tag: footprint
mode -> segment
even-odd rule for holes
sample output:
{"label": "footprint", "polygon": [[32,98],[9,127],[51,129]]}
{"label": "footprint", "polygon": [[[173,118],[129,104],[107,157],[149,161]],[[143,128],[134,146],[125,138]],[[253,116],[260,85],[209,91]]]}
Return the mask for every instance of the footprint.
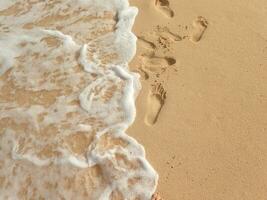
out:
{"label": "footprint", "polygon": [[167,17],[173,18],[172,17],[174,16],[174,12],[173,11],[170,7],[170,4],[168,0],[155,0],[155,7],[162,13]]}
{"label": "footprint", "polygon": [[147,109],[145,117],[145,123],[150,126],[154,125],[156,123],[161,110],[165,102],[166,96],[166,92],[161,84],[155,84],[152,89],[149,93],[147,99]]}
{"label": "footprint", "polygon": [[204,33],[208,26],[208,22],[207,21],[204,17],[200,16],[193,22],[193,30],[191,34],[189,39],[193,42],[195,42],[196,43],[200,41],[203,36]]}
{"label": "footprint", "polygon": [[142,63],[140,68],[139,66],[139,72],[141,73],[142,77],[144,80],[148,80],[149,79],[149,75],[147,71],[143,69],[145,68],[142,66]]}
{"label": "footprint", "polygon": [[165,71],[168,67],[173,65],[176,64],[176,59],[175,59],[171,57],[160,57],[153,55],[151,56],[143,56],[143,61],[142,70],[147,72],[148,73],[160,73]]}
{"label": "footprint", "polygon": [[150,49],[155,49],[156,47],[156,45],[154,43],[147,40],[142,36],[138,36],[138,42],[139,42],[141,47],[143,48]]}
{"label": "footprint", "polygon": [[156,30],[160,36],[167,38],[168,38],[173,41],[175,42],[177,41],[181,41],[183,39],[182,36],[181,36],[178,34],[174,33],[171,31],[170,30],[168,27],[164,26],[165,27],[158,26],[157,25]]}

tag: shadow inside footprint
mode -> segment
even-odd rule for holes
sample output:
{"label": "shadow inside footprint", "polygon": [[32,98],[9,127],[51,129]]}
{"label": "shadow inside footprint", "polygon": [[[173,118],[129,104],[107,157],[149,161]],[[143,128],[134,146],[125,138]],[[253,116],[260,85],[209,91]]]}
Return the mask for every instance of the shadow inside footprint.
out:
{"label": "shadow inside footprint", "polygon": [[162,12],[166,17],[170,17],[170,18],[174,17],[174,13],[172,9],[170,8],[170,4],[168,0],[155,0],[155,4],[156,8]]}
{"label": "shadow inside footprint", "polygon": [[165,102],[166,96],[166,92],[161,84],[157,84],[156,86],[155,84],[149,93],[147,99],[147,108],[145,118],[145,123],[150,126],[151,126],[156,123],[161,110]]}
{"label": "shadow inside footprint", "polygon": [[176,59],[169,57],[165,57],[165,59],[168,63],[168,65],[172,65],[176,64]]}

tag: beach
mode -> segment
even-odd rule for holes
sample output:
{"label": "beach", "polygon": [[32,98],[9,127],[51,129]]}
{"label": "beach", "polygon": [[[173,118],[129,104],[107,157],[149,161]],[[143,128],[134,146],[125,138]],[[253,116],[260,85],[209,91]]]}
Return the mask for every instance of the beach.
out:
{"label": "beach", "polygon": [[264,200],[267,195],[267,122],[267,2],[263,0],[252,1],[246,0],[223,1],[217,0],[128,0],[79,0],[51,1],[29,0],[2,0],[0,6],[0,199],[12,199],[116,200],[199,200]]}

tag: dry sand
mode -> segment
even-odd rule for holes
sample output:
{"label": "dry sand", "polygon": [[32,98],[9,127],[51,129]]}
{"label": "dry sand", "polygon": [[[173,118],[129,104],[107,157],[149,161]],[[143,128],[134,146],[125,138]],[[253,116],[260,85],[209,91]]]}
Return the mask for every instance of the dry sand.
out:
{"label": "dry sand", "polygon": [[219,0],[130,0],[131,4],[139,7],[139,14],[135,24],[134,31],[138,37],[138,52],[130,67],[141,74],[143,89],[137,100],[137,120],[128,132],[145,146],[148,158],[159,173],[160,177],[158,189],[160,196],[166,200],[261,200],[266,199],[267,195],[267,59],[267,0],[261,0],[253,1],[245,0],[223,1]]}

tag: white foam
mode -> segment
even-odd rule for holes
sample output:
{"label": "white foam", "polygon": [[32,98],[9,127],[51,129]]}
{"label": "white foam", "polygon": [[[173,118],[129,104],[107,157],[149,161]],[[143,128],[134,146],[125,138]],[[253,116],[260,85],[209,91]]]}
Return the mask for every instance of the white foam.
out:
{"label": "white foam", "polygon": [[0,10],[3,10],[9,7],[17,1],[15,0],[6,0],[4,1],[0,1]]}
{"label": "white foam", "polygon": [[[150,199],[156,188],[158,175],[146,159],[144,147],[124,132],[134,122],[136,114],[135,100],[141,88],[138,75],[129,71],[128,64],[135,54],[136,50],[136,37],[131,31],[138,9],[129,6],[128,0],[67,0],[58,4],[40,2],[31,5],[29,11],[26,3],[21,0],[21,8],[16,15],[0,16],[2,22],[11,29],[0,37],[0,76],[6,76],[14,85],[6,95],[18,95],[18,90],[22,90],[21,97],[5,100],[0,99],[0,109],[4,111],[0,113],[0,121],[10,119],[11,123],[5,123],[4,132],[0,134],[1,145],[5,148],[0,149],[0,164],[5,165],[0,170],[0,176],[3,175],[10,184],[5,187],[0,188],[0,199],[20,199],[18,192],[24,183],[24,177],[29,176],[35,185],[29,185],[28,191],[33,191],[36,187],[39,194],[46,199],[57,199],[61,197],[68,199],[110,199],[117,191],[125,199]],[[75,186],[55,190],[44,187],[43,183],[47,182],[61,186],[66,177],[71,176],[76,180],[83,171],[90,173],[99,165],[101,171],[94,177],[83,175],[83,179],[93,180],[83,186],[79,181]],[[10,0],[0,4],[0,10],[4,10],[16,2]],[[52,22],[43,21],[50,15],[56,15],[60,13],[59,21],[55,16]],[[6,83],[0,80],[0,89],[3,89]],[[19,175],[12,174],[12,170],[18,171]],[[51,176],[40,179],[46,173]],[[117,15],[119,21],[113,22]],[[81,192],[85,187],[87,192]],[[28,197],[34,194],[29,192]],[[79,67],[83,68],[82,72]]]}
{"label": "white foam", "polygon": [[93,59],[92,61],[88,61],[87,56],[87,51],[88,45],[86,44],[84,44],[81,49],[80,54],[79,61],[82,66],[83,66],[85,71],[91,73],[99,73],[100,69],[98,68],[100,64],[98,59],[97,59],[95,55],[94,54]]}

